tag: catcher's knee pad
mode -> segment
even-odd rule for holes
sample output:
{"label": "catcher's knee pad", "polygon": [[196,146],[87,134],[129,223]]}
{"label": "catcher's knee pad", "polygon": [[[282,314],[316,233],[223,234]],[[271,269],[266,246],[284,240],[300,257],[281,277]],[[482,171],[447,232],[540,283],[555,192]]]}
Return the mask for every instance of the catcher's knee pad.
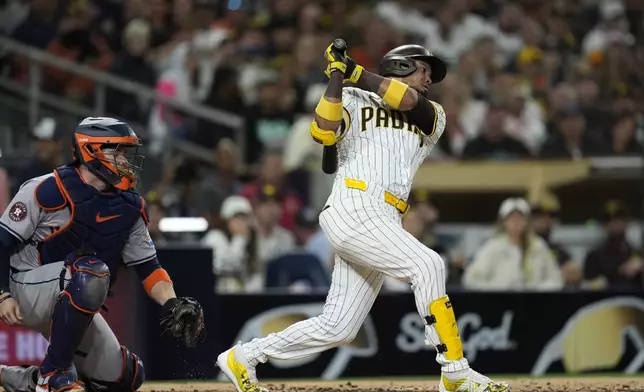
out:
{"label": "catcher's knee pad", "polygon": [[438,352],[444,354],[446,359],[455,361],[463,358],[463,348],[453,308],[448,296],[443,296],[431,302],[429,306],[429,311],[430,315],[425,318],[427,325],[434,328],[441,342],[435,346]]}
{"label": "catcher's knee pad", "polygon": [[62,294],[67,296],[70,302],[76,309],[89,314],[94,314],[100,310],[106,300],[110,282],[110,272],[108,266],[101,260],[93,256],[83,256],[68,264],[71,274],[71,279]]}

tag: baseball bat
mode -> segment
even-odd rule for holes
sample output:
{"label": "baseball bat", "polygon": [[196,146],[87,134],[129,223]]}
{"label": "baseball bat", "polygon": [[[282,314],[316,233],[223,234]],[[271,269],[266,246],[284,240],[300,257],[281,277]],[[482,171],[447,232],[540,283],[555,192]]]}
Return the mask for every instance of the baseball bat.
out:
{"label": "baseball bat", "polygon": [[[333,145],[334,146],[324,146],[323,150],[322,165],[322,169],[324,173],[329,174],[333,174],[336,172],[338,163],[337,150],[337,146]],[[344,55],[342,54],[346,51],[347,47],[346,42],[342,39],[338,38],[333,41],[333,48],[337,51],[337,55],[344,60]]]}
{"label": "baseball bat", "polygon": [[336,172],[338,164],[337,149],[337,145],[331,146],[324,146],[323,150],[322,165],[322,169],[324,173],[329,174],[333,174]]}

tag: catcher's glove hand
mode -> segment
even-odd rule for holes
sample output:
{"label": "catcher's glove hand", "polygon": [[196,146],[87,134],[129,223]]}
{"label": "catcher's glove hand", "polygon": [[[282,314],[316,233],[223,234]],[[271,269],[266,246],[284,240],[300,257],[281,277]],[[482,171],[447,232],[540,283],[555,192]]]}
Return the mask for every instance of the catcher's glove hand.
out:
{"label": "catcher's glove hand", "polygon": [[182,297],[180,298],[173,298],[167,301],[162,307],[161,325],[176,338],[181,340],[186,347],[195,347],[202,336],[204,331],[204,319],[202,306],[193,298],[189,297]]}

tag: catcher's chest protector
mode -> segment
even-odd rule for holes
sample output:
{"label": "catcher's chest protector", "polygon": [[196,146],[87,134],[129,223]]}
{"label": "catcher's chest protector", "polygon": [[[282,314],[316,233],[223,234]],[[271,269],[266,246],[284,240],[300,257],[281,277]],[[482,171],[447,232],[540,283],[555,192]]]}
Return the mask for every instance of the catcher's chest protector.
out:
{"label": "catcher's chest protector", "polygon": [[112,285],[116,279],[117,270],[122,261],[121,252],[130,234],[131,229],[142,214],[142,201],[139,195],[131,192],[101,193],[84,183],[76,169],[71,167],[65,167],[54,170],[55,176],[44,180],[36,190],[36,197],[42,209],[53,211],[68,208],[72,216],[69,223],[44,239],[38,246],[40,263],[45,264],[62,261],[71,253],[80,250],[95,253],[97,257],[108,265],[110,272]]}

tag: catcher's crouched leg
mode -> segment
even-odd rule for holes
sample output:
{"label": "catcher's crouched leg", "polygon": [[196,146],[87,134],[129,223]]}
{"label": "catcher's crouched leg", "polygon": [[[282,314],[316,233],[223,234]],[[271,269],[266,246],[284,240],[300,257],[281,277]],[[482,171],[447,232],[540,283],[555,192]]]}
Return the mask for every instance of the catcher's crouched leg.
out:
{"label": "catcher's crouched leg", "polygon": [[88,392],[130,392],[137,391],[145,381],[145,372],[143,362],[137,355],[129,351],[125,346],[121,346],[121,350],[123,355],[123,370],[121,375],[117,381],[106,381],[90,379],[83,377],[83,381]]}
{"label": "catcher's crouched leg", "polygon": [[[50,346],[40,369],[41,375],[47,375],[53,372],[66,372],[72,365],[73,356],[86,332],[93,317],[103,305],[107,297],[110,279],[110,273],[106,264],[101,260],[93,256],[84,256],[77,258],[72,256],[65,262],[71,276],[66,288],[61,275],[61,287],[62,291],[55,305],[51,326]],[[52,383],[56,376],[51,376],[50,383]],[[74,382],[70,378],[69,382]]]}

